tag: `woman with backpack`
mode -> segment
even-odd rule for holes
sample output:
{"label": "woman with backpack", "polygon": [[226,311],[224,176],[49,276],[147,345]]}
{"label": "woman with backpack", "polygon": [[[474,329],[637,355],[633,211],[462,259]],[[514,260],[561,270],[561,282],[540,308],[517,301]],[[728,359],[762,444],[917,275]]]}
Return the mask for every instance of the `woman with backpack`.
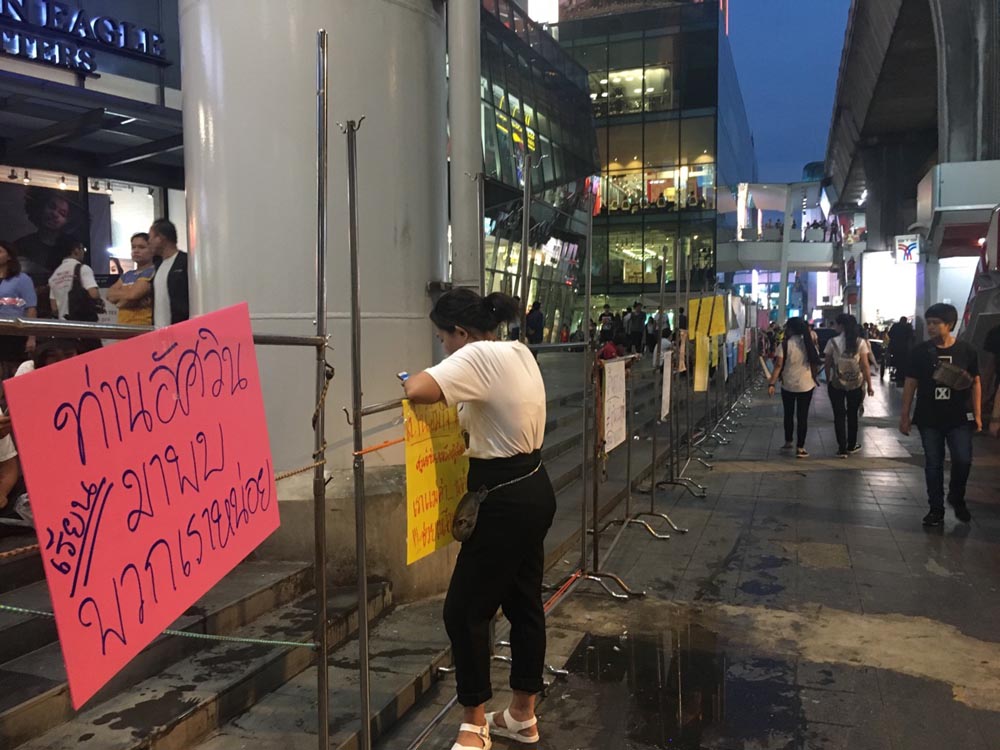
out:
{"label": "woman with backpack", "polygon": [[859,325],[854,315],[842,314],[836,318],[835,327],[839,335],[829,341],[826,347],[824,367],[828,383],[828,390],[834,414],[834,421],[838,447],[838,456],[845,458],[861,449],[858,439],[859,415],[866,387],[869,396],[874,396],[871,377],[870,358],[870,347],[866,339],[861,336]]}
{"label": "woman with backpack", "polygon": [[808,425],[808,415],[814,390],[818,387],[816,377],[820,364],[820,357],[807,325],[800,316],[788,320],[785,327],[783,340],[777,350],[774,370],[768,383],[768,394],[773,396],[776,382],[781,381],[784,416],[785,443],[781,450],[792,450],[793,432],[796,436],[796,458],[805,458],[810,455],[805,448]]}

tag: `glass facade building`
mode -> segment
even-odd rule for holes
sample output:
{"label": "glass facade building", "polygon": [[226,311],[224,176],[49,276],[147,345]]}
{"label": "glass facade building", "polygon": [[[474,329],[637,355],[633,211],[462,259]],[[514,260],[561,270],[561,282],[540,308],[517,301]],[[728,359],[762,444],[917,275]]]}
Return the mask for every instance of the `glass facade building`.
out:
{"label": "glass facade building", "polygon": [[557,28],[558,41],[587,71],[590,103],[597,128],[601,189],[600,210],[594,221],[594,294],[613,298],[622,307],[633,300],[658,293],[663,273],[670,289],[676,280],[675,257],[681,258],[680,267],[690,269],[692,289],[714,286],[717,209],[721,189],[756,178],[756,161],[752,139],[725,28],[724,5],[709,3],[659,3],[655,9],[600,15],[560,23]]}
{"label": "glass facade building", "polygon": [[[546,340],[556,340],[563,325],[575,330],[583,316],[582,306],[575,303],[583,292],[580,265],[585,248],[588,225],[586,191],[592,176],[597,173],[597,145],[589,98],[587,71],[558,45],[553,37],[510,0],[482,0],[482,52],[481,95],[485,190],[485,289],[519,295],[526,302],[541,301],[546,320]],[[528,290],[521,290],[523,198],[527,157],[531,156],[531,219],[529,248],[524,257],[529,277]]]}

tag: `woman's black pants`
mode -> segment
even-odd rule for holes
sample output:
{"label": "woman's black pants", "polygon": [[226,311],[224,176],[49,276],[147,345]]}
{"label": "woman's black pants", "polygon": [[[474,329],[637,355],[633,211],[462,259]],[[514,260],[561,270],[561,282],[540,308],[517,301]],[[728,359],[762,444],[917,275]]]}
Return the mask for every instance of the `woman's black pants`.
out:
{"label": "woman's black pants", "polygon": [[812,390],[800,393],[783,390],[782,395],[784,418],[785,443],[791,443],[795,432],[797,437],[797,448],[804,448],[808,427],[808,415],[813,394]]}
{"label": "woman's black pants", "polygon": [[[509,686],[514,690],[535,694],[542,690],[546,640],[541,588],[544,568],[544,539],[555,514],[555,494],[544,467],[531,477],[491,493],[482,503],[473,535],[462,545],[451,580],[444,607],[444,621],[451,643],[457,681],[458,700],[464,706],[477,706],[492,698],[490,674],[491,658],[490,623],[500,607],[511,625],[510,637],[512,661]],[[540,463],[540,452],[501,459],[470,459],[469,489],[491,488],[529,473]]]}
{"label": "woman's black pants", "polygon": [[864,396],[864,391],[861,387],[853,390],[845,390],[837,388],[830,384],[828,390],[834,415],[834,423],[839,452],[847,451],[858,444],[859,418],[860,409]]}

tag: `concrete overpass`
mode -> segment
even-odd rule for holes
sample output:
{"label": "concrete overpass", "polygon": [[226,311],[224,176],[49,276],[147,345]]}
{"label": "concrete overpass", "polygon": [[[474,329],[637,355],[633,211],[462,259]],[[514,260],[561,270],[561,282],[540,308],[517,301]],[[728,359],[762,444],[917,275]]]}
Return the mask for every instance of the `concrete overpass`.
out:
{"label": "concrete overpass", "polygon": [[[1000,5],[994,0],[852,0],[837,88],[825,166],[836,205],[866,204],[870,250],[891,250],[894,235],[906,233],[917,222],[918,183],[939,164],[1000,160]],[[973,246],[980,233],[971,238]]]}

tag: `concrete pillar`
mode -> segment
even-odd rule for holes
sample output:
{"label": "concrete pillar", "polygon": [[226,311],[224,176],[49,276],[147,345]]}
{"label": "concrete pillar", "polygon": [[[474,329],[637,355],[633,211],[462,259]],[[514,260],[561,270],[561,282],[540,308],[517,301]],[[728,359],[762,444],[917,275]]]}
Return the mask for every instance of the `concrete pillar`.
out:
{"label": "concrete pillar", "polygon": [[939,162],[971,161],[1000,158],[1000,53],[997,49],[1000,19],[995,0],[929,0],[938,52],[938,100]]}
{"label": "concrete pillar", "polygon": [[862,149],[861,154],[864,166],[868,196],[865,208],[867,223],[869,251],[894,251],[894,236],[908,232],[911,226],[916,220],[917,187],[930,165],[934,150],[934,133],[927,133],[904,142],[887,140]]}
{"label": "concrete pillar", "polygon": [[794,219],[797,226],[801,224],[802,215],[794,201],[794,194],[791,184],[786,189],[786,200],[784,222],[784,230],[782,234],[782,243],[780,261],[780,275],[779,298],[778,323],[783,325],[787,319],[788,277],[789,271],[790,246],[792,239],[792,223]]}
{"label": "concrete pillar", "polygon": [[481,95],[481,60],[480,3],[466,0],[452,0],[447,5],[448,27],[448,64],[449,68],[448,105],[450,125],[450,208],[453,286],[479,289],[483,272],[479,249],[483,236],[483,219],[479,199],[479,184],[474,178],[483,171]]}
{"label": "concrete pillar", "polygon": [[[358,135],[359,204],[364,352],[365,404],[400,397],[395,372],[421,369],[432,362],[426,286],[446,245],[446,135],[445,18],[437,0],[300,0],[290,4],[267,0],[180,0],[186,181],[193,310],[199,314],[246,300],[257,332],[310,333],[314,331],[316,190],[316,31],[322,27],[330,31],[330,122],[365,119]],[[329,359],[336,372],[325,407],[332,469],[350,466],[350,430],[341,408],[350,405],[349,282],[347,235],[345,138],[332,126],[330,148],[328,291],[331,340]],[[308,464],[312,450],[313,350],[257,348],[276,471]],[[398,413],[365,420],[366,432],[373,441],[399,436],[398,428],[387,429]],[[382,453],[372,463],[401,461],[402,451]]]}

